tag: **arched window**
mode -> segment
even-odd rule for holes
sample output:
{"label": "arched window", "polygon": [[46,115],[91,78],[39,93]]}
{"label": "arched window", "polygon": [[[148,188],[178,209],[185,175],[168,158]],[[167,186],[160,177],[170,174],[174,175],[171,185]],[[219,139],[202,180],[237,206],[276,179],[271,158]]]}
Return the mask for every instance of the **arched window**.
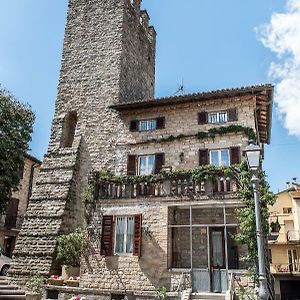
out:
{"label": "arched window", "polygon": [[69,112],[65,117],[63,122],[63,126],[61,139],[60,146],[62,148],[68,147],[72,147],[73,142],[75,133],[75,131],[78,119],[77,117],[77,113],[75,112]]}

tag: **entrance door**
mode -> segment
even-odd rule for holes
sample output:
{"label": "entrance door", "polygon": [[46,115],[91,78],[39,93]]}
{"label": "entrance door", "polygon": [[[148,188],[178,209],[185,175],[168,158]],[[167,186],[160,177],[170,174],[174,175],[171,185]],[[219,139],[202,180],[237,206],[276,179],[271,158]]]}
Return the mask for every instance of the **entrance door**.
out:
{"label": "entrance door", "polygon": [[227,290],[227,276],[226,267],[225,248],[224,231],[224,227],[214,227],[210,229],[210,264],[211,284],[212,292],[222,292]]}

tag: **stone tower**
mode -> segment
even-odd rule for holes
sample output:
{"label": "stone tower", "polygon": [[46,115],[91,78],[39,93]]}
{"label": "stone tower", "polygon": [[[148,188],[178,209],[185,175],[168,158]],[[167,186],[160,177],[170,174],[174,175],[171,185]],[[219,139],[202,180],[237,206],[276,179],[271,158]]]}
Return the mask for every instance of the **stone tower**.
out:
{"label": "stone tower", "polygon": [[125,138],[117,113],[109,108],[110,105],[134,100],[151,99],[154,95],[155,61],[155,46],[156,34],[154,28],[149,26],[148,12],[140,10],[140,0],[69,0],[69,4],[60,77],[54,117],[49,147],[44,159],[36,187],[31,197],[27,212],[16,246],[10,274],[13,281],[22,284],[31,273],[48,274],[54,266],[53,262],[58,234],[72,231],[82,224],[82,196],[87,186],[87,178],[90,171],[114,167],[116,143]]}

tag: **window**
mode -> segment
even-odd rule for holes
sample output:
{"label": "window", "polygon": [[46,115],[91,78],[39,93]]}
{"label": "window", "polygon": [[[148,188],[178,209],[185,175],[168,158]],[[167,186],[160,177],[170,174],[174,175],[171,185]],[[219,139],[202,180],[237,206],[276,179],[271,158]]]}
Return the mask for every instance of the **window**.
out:
{"label": "window", "polygon": [[155,168],[155,155],[142,155],[144,156],[139,156],[138,159],[139,166],[138,167],[139,175],[147,175],[154,174]]}
{"label": "window", "polygon": [[133,253],[133,245],[134,223],[134,218],[133,216],[127,217],[123,216],[119,216],[116,218],[115,239],[115,253],[118,254],[124,254]]}
{"label": "window", "polygon": [[228,166],[230,165],[229,150],[227,149],[221,149],[219,150],[214,150],[210,151],[210,164],[216,166]]}
{"label": "window", "polygon": [[156,129],[157,125],[157,120],[155,119],[152,119],[148,120],[140,120],[138,124],[138,130],[141,131],[148,131]]}
{"label": "window", "polygon": [[73,141],[74,139],[77,122],[78,121],[77,114],[76,112],[69,112],[65,117],[63,123],[62,133],[61,137],[60,146],[62,148],[68,147],[72,147]]}
{"label": "window", "polygon": [[284,214],[288,214],[292,213],[292,208],[290,207],[286,208],[283,208],[283,212]]}
{"label": "window", "polygon": [[208,113],[208,123],[223,123],[227,122],[228,118],[228,116],[227,111],[223,111],[221,112],[216,112]]}

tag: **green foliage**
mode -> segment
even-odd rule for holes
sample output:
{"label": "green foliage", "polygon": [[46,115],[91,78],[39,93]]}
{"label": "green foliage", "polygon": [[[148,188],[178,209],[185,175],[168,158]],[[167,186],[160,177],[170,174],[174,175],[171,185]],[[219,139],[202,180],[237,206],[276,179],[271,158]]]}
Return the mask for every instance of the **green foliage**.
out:
{"label": "green foliage", "polygon": [[34,275],[34,276],[30,278],[30,279],[26,284],[26,290],[29,292],[36,293],[40,294],[42,291],[42,287],[44,284],[45,283],[45,279],[40,275]]}
{"label": "green foliage", "polygon": [[157,294],[158,298],[163,300],[167,298],[167,288],[165,286],[161,286],[163,287],[160,287],[155,290]]}
{"label": "green foliage", "polygon": [[24,154],[28,151],[32,133],[34,120],[35,118],[30,106],[23,104],[17,100],[11,95],[0,87],[0,215],[5,211],[7,203],[10,199],[12,191],[18,188],[20,178],[19,175],[19,171],[22,167],[24,159]]}
{"label": "green foliage", "polygon": [[[236,235],[236,239],[239,243],[248,245],[248,256],[244,258],[250,265],[251,263],[250,269],[253,275],[257,275],[257,239],[256,230],[255,207],[253,193],[253,188],[251,182],[252,172],[248,168],[246,161],[243,161],[240,167],[239,180],[239,192],[240,198],[244,205],[244,207],[238,209],[238,214],[240,233]],[[261,217],[263,233],[267,235],[269,231],[269,226],[268,221],[269,217],[268,206],[272,206],[275,202],[276,196],[270,191],[269,186],[266,180],[266,176],[264,172],[260,170],[258,176],[261,181],[259,185],[260,200],[261,206]]]}
{"label": "green foliage", "polygon": [[74,232],[66,235],[62,235],[58,238],[57,251],[57,259],[60,264],[63,265],[75,267],[79,267],[80,265],[80,258],[82,253],[83,245],[83,235],[82,230],[78,229]]}

